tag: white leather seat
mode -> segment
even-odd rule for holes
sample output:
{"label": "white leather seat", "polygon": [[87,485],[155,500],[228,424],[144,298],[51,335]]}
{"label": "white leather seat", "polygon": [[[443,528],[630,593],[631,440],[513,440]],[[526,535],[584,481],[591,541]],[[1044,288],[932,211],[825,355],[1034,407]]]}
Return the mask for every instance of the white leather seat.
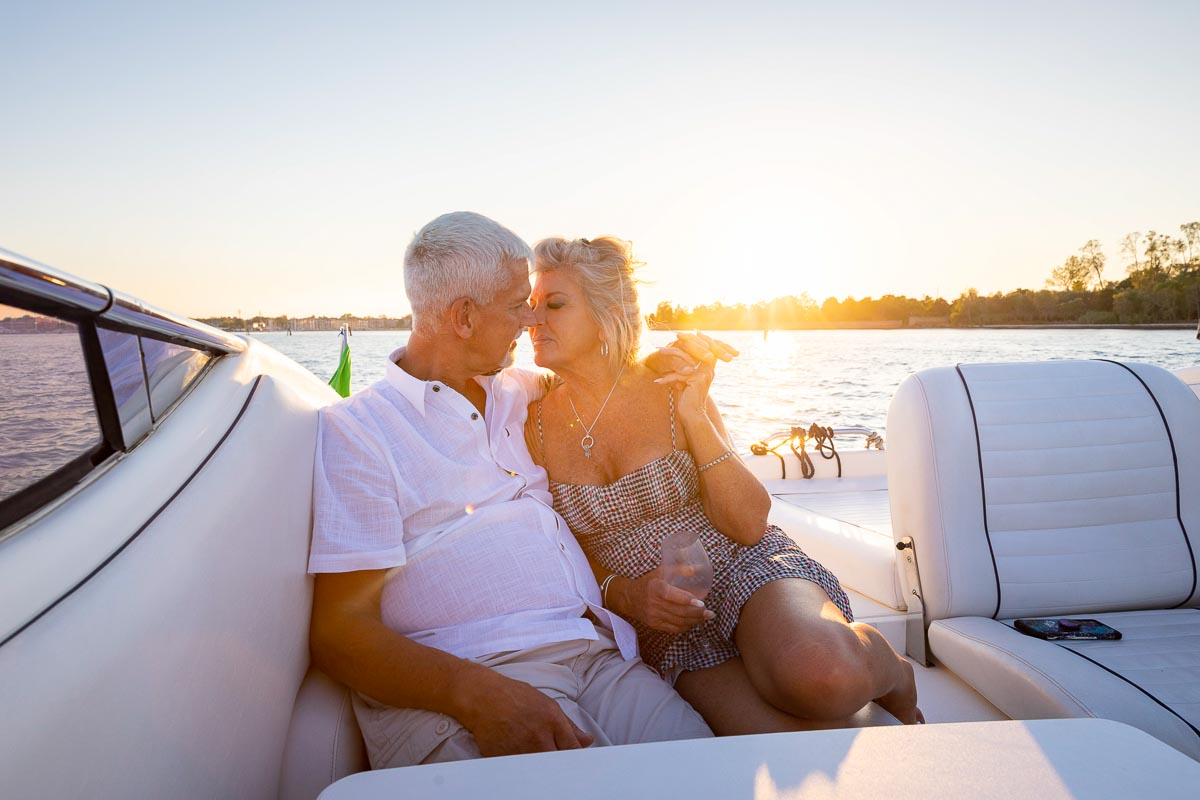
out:
{"label": "white leather seat", "polygon": [[[966,366],[925,370],[904,381],[889,408],[889,492],[895,538],[911,537],[916,545],[932,654],[1007,714],[1019,718],[1103,715],[1141,728],[1200,759],[1200,593],[1197,586],[1200,543],[1200,399],[1170,372],[1148,365],[1088,360]],[[1095,616],[1125,635],[1119,642],[1052,643],[1024,636],[1008,626],[1015,617]]]}
{"label": "white leather seat", "polygon": [[279,800],[313,800],[328,786],[342,777],[369,769],[365,747],[353,710],[349,690],[316,669],[310,669],[298,691],[289,729],[279,785]]}

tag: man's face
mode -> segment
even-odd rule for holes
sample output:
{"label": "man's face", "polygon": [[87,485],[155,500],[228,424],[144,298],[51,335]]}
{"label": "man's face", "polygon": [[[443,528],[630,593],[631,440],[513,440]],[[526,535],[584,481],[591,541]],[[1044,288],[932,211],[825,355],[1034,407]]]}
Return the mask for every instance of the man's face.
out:
{"label": "man's face", "polygon": [[513,353],[517,344],[517,339],[524,330],[533,324],[533,314],[528,302],[531,289],[527,264],[523,261],[510,264],[510,279],[503,284],[490,304],[480,305],[480,325],[476,340],[481,370],[481,374],[490,374],[513,363]]}

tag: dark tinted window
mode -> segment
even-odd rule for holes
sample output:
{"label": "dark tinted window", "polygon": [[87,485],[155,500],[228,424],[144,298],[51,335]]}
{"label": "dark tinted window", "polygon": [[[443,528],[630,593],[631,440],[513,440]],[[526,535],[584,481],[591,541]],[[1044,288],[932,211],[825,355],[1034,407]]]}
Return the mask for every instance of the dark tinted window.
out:
{"label": "dark tinted window", "polygon": [[145,360],[145,368],[149,383],[151,409],[156,420],[160,419],[201,371],[211,358],[208,354],[188,347],[142,337],[141,342]]}
{"label": "dark tinted window", "polygon": [[74,324],[0,304],[0,501],[33,484],[96,448],[102,441],[79,335]]}
{"label": "dark tinted window", "polygon": [[120,421],[125,446],[130,447],[139,441],[149,430],[152,424],[138,336],[100,328],[98,334],[107,369],[111,382]]}

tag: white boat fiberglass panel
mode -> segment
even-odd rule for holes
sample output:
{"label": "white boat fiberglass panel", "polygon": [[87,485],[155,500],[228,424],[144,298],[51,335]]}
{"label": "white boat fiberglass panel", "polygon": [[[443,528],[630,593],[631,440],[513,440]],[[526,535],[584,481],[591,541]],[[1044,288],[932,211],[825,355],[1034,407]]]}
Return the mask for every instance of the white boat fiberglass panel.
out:
{"label": "white boat fiberglass panel", "polygon": [[[305,570],[311,522],[311,476],[317,408],[336,398],[329,388],[268,348],[252,343],[244,354],[222,358],[148,440],[95,480],[2,544],[0,586],[20,585],[37,600],[6,595],[2,611],[7,629],[24,624],[65,589],[75,589],[0,648],[0,682],[21,689],[0,694],[4,736],[0,758],[6,793],[14,796],[273,797],[277,794],[284,746],[296,692],[308,666],[307,637],[312,587]],[[43,587],[18,575],[22,567],[48,583]]]}
{"label": "white boat fiberglass panel", "polygon": [[905,583],[899,566],[891,529],[886,473],[886,452],[878,449],[865,449],[860,438],[838,442],[842,476],[838,476],[838,461],[812,454],[813,478],[804,479],[799,460],[786,446],[778,451],[780,456],[772,454],[747,456],[746,461],[751,470],[760,478],[773,498],[770,521],[780,527],[809,555],[831,570],[843,585],[891,609],[903,612],[907,607]]}
{"label": "white boat fiberglass panel", "polygon": [[321,800],[386,800],[435,797],[447,800],[486,798],[571,798],[575,800],[611,800],[615,798],[688,798],[699,800],[827,800],[834,798],[877,798],[1003,800],[1029,797],[1046,800],[1146,797],[1158,800],[1193,800],[1200,777],[1200,766],[1134,728],[1105,720],[1046,720],[1031,722],[974,723],[769,734],[529,755],[378,771],[347,777],[322,793]]}

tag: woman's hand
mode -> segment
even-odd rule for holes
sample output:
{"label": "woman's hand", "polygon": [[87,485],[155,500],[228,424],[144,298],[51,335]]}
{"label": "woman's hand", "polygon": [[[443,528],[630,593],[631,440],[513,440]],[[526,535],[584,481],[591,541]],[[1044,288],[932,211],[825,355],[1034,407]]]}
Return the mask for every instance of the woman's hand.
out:
{"label": "woman's hand", "polygon": [[621,594],[619,613],[637,620],[655,630],[676,634],[683,633],[695,626],[713,618],[715,614],[705,608],[703,603],[685,590],[671,585],[663,579],[663,569],[661,565],[635,579],[627,579],[620,584]]}
{"label": "woman's hand", "polygon": [[737,350],[725,343],[700,333],[676,332],[676,338],[672,343],[649,354],[645,359],[644,363],[652,372],[667,379],[684,378],[699,366],[706,356],[712,356],[711,363],[719,360],[728,362],[740,354]]}
{"label": "woman's hand", "polygon": [[706,354],[691,372],[673,379],[666,375],[655,380],[660,383],[674,383],[678,391],[676,405],[676,409],[684,423],[706,419],[708,393],[715,375],[715,355]]}

